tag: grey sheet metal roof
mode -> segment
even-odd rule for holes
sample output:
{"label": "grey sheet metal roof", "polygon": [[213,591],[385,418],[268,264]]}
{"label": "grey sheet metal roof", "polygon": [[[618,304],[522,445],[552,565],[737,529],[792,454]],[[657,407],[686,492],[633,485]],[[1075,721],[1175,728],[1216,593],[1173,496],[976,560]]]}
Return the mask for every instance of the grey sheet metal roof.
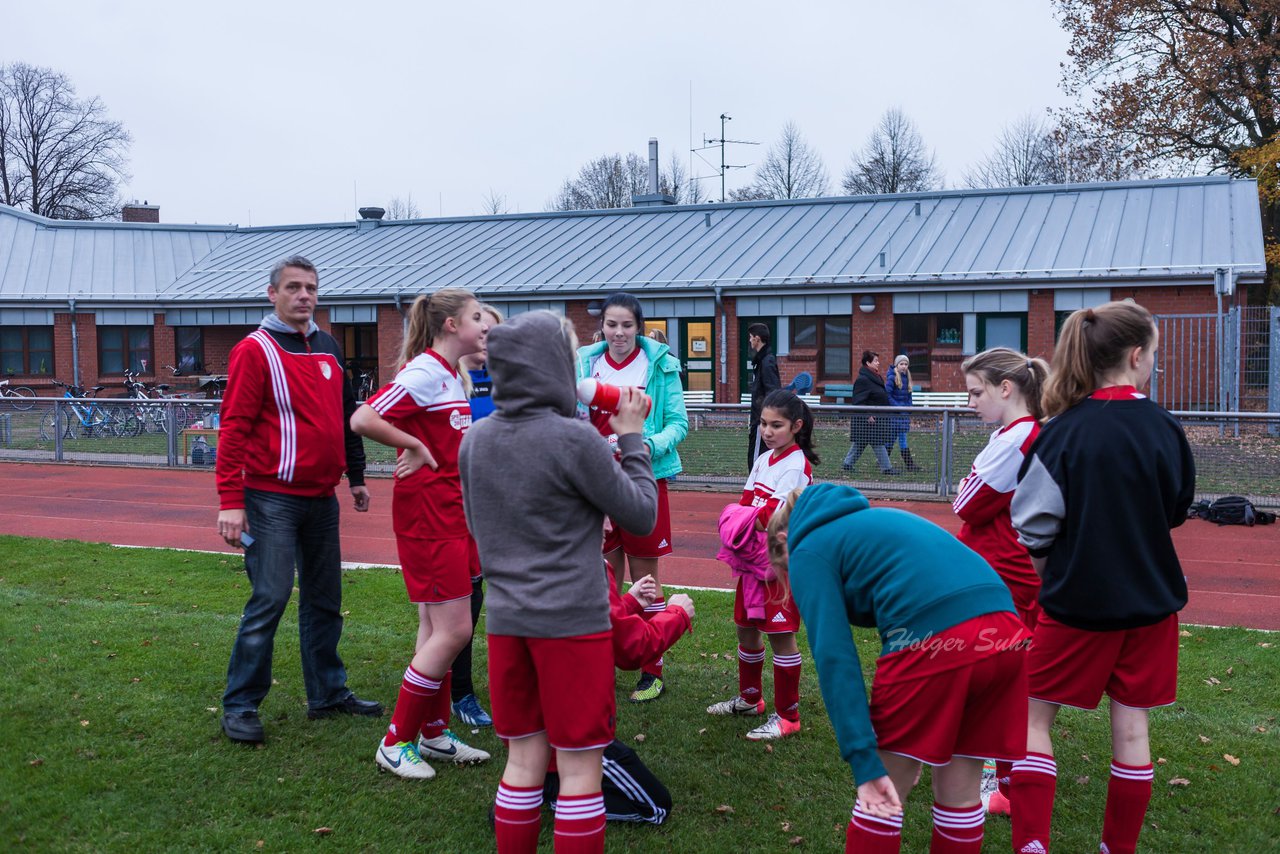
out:
{"label": "grey sheet metal roof", "polygon": [[[1207,282],[1218,267],[1232,268],[1245,282],[1265,273],[1260,213],[1254,181],[1202,177],[1172,180],[709,205],[384,222],[241,229],[217,235],[201,232],[212,244],[167,285],[155,283],[161,301],[260,300],[269,267],[285,254],[303,254],[319,266],[324,300],[383,300],[451,285],[470,287],[492,297],[531,296],[547,300],[617,290],[707,293],[716,287],[760,293],[802,289],[915,290],[944,283],[969,287],[1062,282],[1173,280]],[[120,280],[110,275],[94,293],[109,294]],[[5,245],[4,216],[0,216],[0,253]],[[6,275],[0,298],[12,291]]]}

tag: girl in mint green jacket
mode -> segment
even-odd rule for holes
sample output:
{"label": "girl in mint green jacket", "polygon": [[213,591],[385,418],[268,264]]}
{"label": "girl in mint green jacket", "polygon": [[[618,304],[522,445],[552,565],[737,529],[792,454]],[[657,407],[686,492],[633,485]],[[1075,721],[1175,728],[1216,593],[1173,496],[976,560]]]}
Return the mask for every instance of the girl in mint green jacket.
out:
{"label": "girl in mint green jacket", "polygon": [[[651,532],[629,532],[612,525],[605,535],[604,556],[620,586],[628,568],[633,582],[649,574],[659,581],[658,558],[672,553],[670,516],[666,480],[682,472],[677,446],[687,436],[688,424],[680,375],[680,362],[671,354],[667,345],[646,337],[643,310],[638,300],[630,294],[616,293],[604,301],[600,317],[603,341],[578,349],[577,370],[578,379],[594,378],[610,385],[640,387],[652,400],[652,407],[644,425],[644,441],[648,448],[659,495],[658,518]],[[630,698],[636,703],[654,699],[662,693],[662,658],[643,666],[639,683]],[[602,434],[612,441],[607,415],[593,410],[589,415]],[[665,610],[665,600],[660,596],[645,611],[653,613]]]}

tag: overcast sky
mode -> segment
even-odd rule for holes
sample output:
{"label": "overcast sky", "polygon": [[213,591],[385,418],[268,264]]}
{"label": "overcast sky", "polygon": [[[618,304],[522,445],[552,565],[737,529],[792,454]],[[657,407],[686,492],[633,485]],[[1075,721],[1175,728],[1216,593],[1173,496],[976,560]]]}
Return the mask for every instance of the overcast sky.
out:
{"label": "overcast sky", "polygon": [[[506,196],[511,211],[543,211],[565,178],[600,153],[645,152],[649,136],[659,137],[664,163],[674,150],[687,160],[690,142],[719,136],[719,113],[731,114],[727,136],[766,144],[729,149],[730,163],[756,163],[789,119],[824,157],[836,194],[841,174],[886,108],[898,105],[916,122],[952,186],[987,152],[1002,125],[1066,102],[1057,85],[1067,41],[1046,0],[965,0],[685,3],[543,2],[539,3],[293,2],[148,3],[62,0],[56,3],[5,4],[0,59],[49,66],[69,75],[82,96],[98,95],[133,136],[125,196],[160,205],[162,221],[260,225],[351,220],[358,205],[380,205],[410,194],[425,216],[479,214],[489,189]],[[751,180],[747,169],[730,172],[729,189]],[[719,181],[703,182],[718,199]]]}

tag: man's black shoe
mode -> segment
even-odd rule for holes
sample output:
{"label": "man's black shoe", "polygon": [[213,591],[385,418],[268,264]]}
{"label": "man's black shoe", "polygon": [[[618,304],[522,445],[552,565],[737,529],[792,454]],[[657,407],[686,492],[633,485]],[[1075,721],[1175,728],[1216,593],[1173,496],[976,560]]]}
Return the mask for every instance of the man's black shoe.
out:
{"label": "man's black shoe", "polygon": [[254,711],[224,713],[221,720],[222,730],[231,741],[242,743],[259,744],[264,742],[264,731],[258,714]]}
{"label": "man's black shoe", "polygon": [[382,705],[376,701],[361,700],[352,693],[342,701],[334,705],[316,709],[308,709],[307,717],[312,720],[327,718],[339,714],[372,717],[381,717],[384,711]]}

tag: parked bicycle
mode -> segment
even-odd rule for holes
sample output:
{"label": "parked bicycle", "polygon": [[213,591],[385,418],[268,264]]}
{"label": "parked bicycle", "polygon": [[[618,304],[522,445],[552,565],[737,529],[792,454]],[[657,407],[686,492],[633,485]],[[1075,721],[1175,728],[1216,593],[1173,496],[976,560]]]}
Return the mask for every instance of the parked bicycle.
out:
{"label": "parked bicycle", "polygon": [[354,361],[348,361],[347,368],[351,381],[354,395],[357,401],[366,401],[378,388],[375,372],[362,370]]}
{"label": "parked bicycle", "polygon": [[33,390],[24,386],[11,386],[9,379],[0,380],[0,398],[4,398],[16,410],[23,411],[30,410],[34,404],[33,399],[37,396]]}
{"label": "parked bicycle", "polygon": [[52,380],[53,384],[64,389],[64,398],[69,402],[62,406],[53,408],[41,419],[40,438],[46,442],[61,434],[64,439],[88,438],[110,436],[121,437],[139,435],[142,429],[142,421],[133,412],[117,407],[103,406],[94,399],[106,386],[94,386],[87,394],[83,387]]}
{"label": "parked bicycle", "polygon": [[[123,383],[130,398],[141,400],[169,399],[170,384],[162,383],[147,384],[140,381],[137,374],[126,371]],[[167,429],[167,413],[164,407],[157,405],[146,406],[136,405],[131,409],[139,419],[144,432],[164,433]],[[177,405],[179,430],[184,428],[197,417],[188,413],[186,405]]]}

